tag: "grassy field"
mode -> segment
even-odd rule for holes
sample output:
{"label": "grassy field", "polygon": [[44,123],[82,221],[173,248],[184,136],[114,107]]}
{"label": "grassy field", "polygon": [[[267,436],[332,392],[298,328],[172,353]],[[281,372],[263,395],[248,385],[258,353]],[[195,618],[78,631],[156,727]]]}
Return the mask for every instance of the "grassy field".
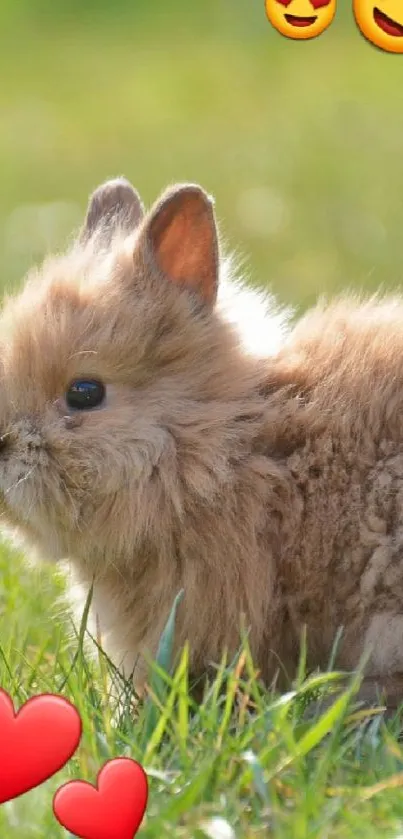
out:
{"label": "grassy field", "polygon": [[[251,282],[269,284],[282,301],[304,308],[318,295],[352,286],[366,290],[399,287],[401,281],[403,208],[402,107],[403,58],[375,51],[359,34],[346,1],[329,31],[313,42],[295,43],[283,39],[269,27],[261,0],[206,0],[202,3],[155,0],[64,2],[60,0],[0,0],[0,283],[7,290],[19,283],[28,266],[51,248],[61,247],[81,218],[89,190],[110,175],[124,173],[136,184],[148,205],[169,181],[197,180],[214,194],[225,241],[241,258]],[[403,749],[398,742],[399,719],[385,725],[380,715],[367,716],[354,706],[353,688],[328,712],[316,709],[308,722],[303,713],[319,684],[306,683],[303,666],[293,693],[279,700],[258,688],[247,654],[237,666],[221,671],[201,707],[194,708],[187,694],[185,657],[165,698],[145,707],[133,720],[128,696],[117,708],[108,696],[105,660],[84,657],[65,602],[63,577],[50,567],[32,568],[5,545],[0,552],[0,683],[19,705],[36,692],[61,692],[73,699],[83,716],[84,736],[77,756],[53,781],[0,809],[1,839],[56,839],[66,834],[52,817],[51,794],[66,778],[81,777],[93,781],[103,760],[126,753],[143,762],[150,776],[150,803],[141,836],[228,839],[272,836],[278,839],[396,838],[403,833]],[[220,701],[217,694],[223,679],[227,684]],[[229,713],[235,696],[236,712]]]}

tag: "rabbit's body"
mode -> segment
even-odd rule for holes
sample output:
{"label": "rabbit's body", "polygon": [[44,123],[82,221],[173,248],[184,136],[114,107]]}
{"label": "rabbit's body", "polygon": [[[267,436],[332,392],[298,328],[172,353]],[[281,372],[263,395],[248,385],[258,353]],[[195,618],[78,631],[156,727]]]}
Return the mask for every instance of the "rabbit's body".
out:
{"label": "rabbit's body", "polygon": [[[277,351],[262,358],[247,351],[237,328],[215,303],[218,266],[214,219],[208,198],[195,186],[169,192],[145,219],[137,198],[124,182],[94,194],[81,240],[69,254],[49,262],[16,299],[6,303],[1,322],[2,350],[0,488],[5,526],[15,527],[40,554],[55,559],[69,558],[85,594],[94,580],[93,614],[97,616],[106,649],[140,686],[144,677],[142,653],[153,654],[177,592],[185,589],[177,620],[177,647],[189,640],[194,675],[239,647],[242,615],[256,663],[268,682],[282,665],[292,678],[297,664],[302,627],[307,626],[310,666],[326,665],[338,627],[345,627],[337,663],[344,668],[354,667],[367,644],[373,648],[367,674],[382,682],[390,676],[394,693],[403,665],[403,300],[360,302],[347,298],[327,307],[318,306],[285,335]],[[101,402],[77,408],[77,391]],[[267,317],[267,331],[278,329],[279,321]],[[104,224],[106,202],[110,223]]]}

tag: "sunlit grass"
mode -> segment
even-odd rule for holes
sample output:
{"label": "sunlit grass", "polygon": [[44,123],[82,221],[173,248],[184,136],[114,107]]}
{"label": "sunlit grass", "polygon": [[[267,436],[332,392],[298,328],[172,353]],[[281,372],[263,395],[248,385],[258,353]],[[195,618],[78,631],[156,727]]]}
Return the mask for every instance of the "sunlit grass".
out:
{"label": "sunlit grass", "polygon": [[[148,772],[150,787],[149,807],[141,833],[144,837],[242,836],[249,837],[396,837],[403,826],[403,751],[397,739],[398,720],[386,727],[378,710],[363,710],[354,700],[359,678],[343,679],[334,672],[306,675],[303,654],[298,678],[288,693],[280,697],[261,687],[246,642],[237,659],[229,665],[223,660],[205,688],[203,701],[197,705],[189,690],[188,655],[186,647],[171,677],[167,674],[174,623],[171,617],[163,637],[148,699],[139,707],[130,688],[101,654],[87,655],[79,631],[72,642],[67,611],[50,634],[54,599],[60,592],[50,573],[32,571],[28,579],[17,556],[3,552],[0,563],[0,601],[2,612],[0,682],[19,706],[31,695],[45,691],[61,692],[76,704],[83,722],[83,736],[78,751],[67,767],[45,785],[0,808],[0,835],[7,837],[64,836],[51,811],[52,797],[59,784],[74,776],[94,782],[101,765],[113,756],[129,756],[141,762]],[[321,705],[320,696],[329,700]]]}

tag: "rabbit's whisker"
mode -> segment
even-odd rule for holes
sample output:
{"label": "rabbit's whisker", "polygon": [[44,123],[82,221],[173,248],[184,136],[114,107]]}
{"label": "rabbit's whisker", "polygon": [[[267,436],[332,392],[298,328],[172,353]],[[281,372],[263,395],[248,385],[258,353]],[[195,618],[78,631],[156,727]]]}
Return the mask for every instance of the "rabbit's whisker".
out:
{"label": "rabbit's whisker", "polygon": [[7,495],[12,491],[16,489],[20,484],[26,481],[35,470],[37,467],[36,463],[25,475],[20,478],[10,487],[6,490],[4,494]]}
{"label": "rabbit's whisker", "polygon": [[99,351],[95,350],[85,350],[81,351],[78,351],[71,355],[68,360],[70,361],[79,356],[88,355],[92,354],[93,355],[97,355]]}

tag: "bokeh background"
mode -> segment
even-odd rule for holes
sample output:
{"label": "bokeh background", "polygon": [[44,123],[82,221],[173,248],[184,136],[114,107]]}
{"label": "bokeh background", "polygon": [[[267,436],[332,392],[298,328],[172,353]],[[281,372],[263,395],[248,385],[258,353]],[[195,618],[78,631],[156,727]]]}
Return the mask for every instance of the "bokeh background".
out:
{"label": "bokeh background", "polygon": [[138,188],[148,205],[169,182],[180,180],[200,181],[216,198],[217,211],[228,246],[239,254],[252,283],[270,283],[282,300],[306,307],[319,294],[352,285],[367,289],[400,284],[403,216],[403,56],[382,53],[364,40],[355,25],[350,0],[338,0],[338,13],[331,27],[315,41],[293,42],[281,37],[268,23],[262,0],[0,0],[0,277],[2,287],[18,283],[30,263],[39,259],[48,248],[61,247],[80,221],[89,191],[106,177],[125,173]]}
{"label": "bokeh background", "polygon": [[[228,247],[237,252],[252,283],[270,285],[282,301],[304,309],[319,295],[352,286],[367,290],[400,285],[402,277],[403,233],[403,56],[384,54],[366,42],[356,28],[349,0],[338,0],[338,15],[329,30],[312,42],[291,42],[274,31],[267,20],[262,0],[0,0],[0,289],[9,289],[21,282],[24,272],[50,248],[62,248],[84,213],[88,193],[109,175],[124,174],[136,185],[148,205],[169,182],[185,180],[198,181],[215,196],[217,212]],[[56,600],[64,585],[47,566],[34,571],[13,551],[0,549],[0,682],[22,687],[25,695],[38,686],[36,672],[41,671],[41,688],[54,686],[53,669],[57,650],[69,643],[69,621],[54,619],[63,613]]]}

